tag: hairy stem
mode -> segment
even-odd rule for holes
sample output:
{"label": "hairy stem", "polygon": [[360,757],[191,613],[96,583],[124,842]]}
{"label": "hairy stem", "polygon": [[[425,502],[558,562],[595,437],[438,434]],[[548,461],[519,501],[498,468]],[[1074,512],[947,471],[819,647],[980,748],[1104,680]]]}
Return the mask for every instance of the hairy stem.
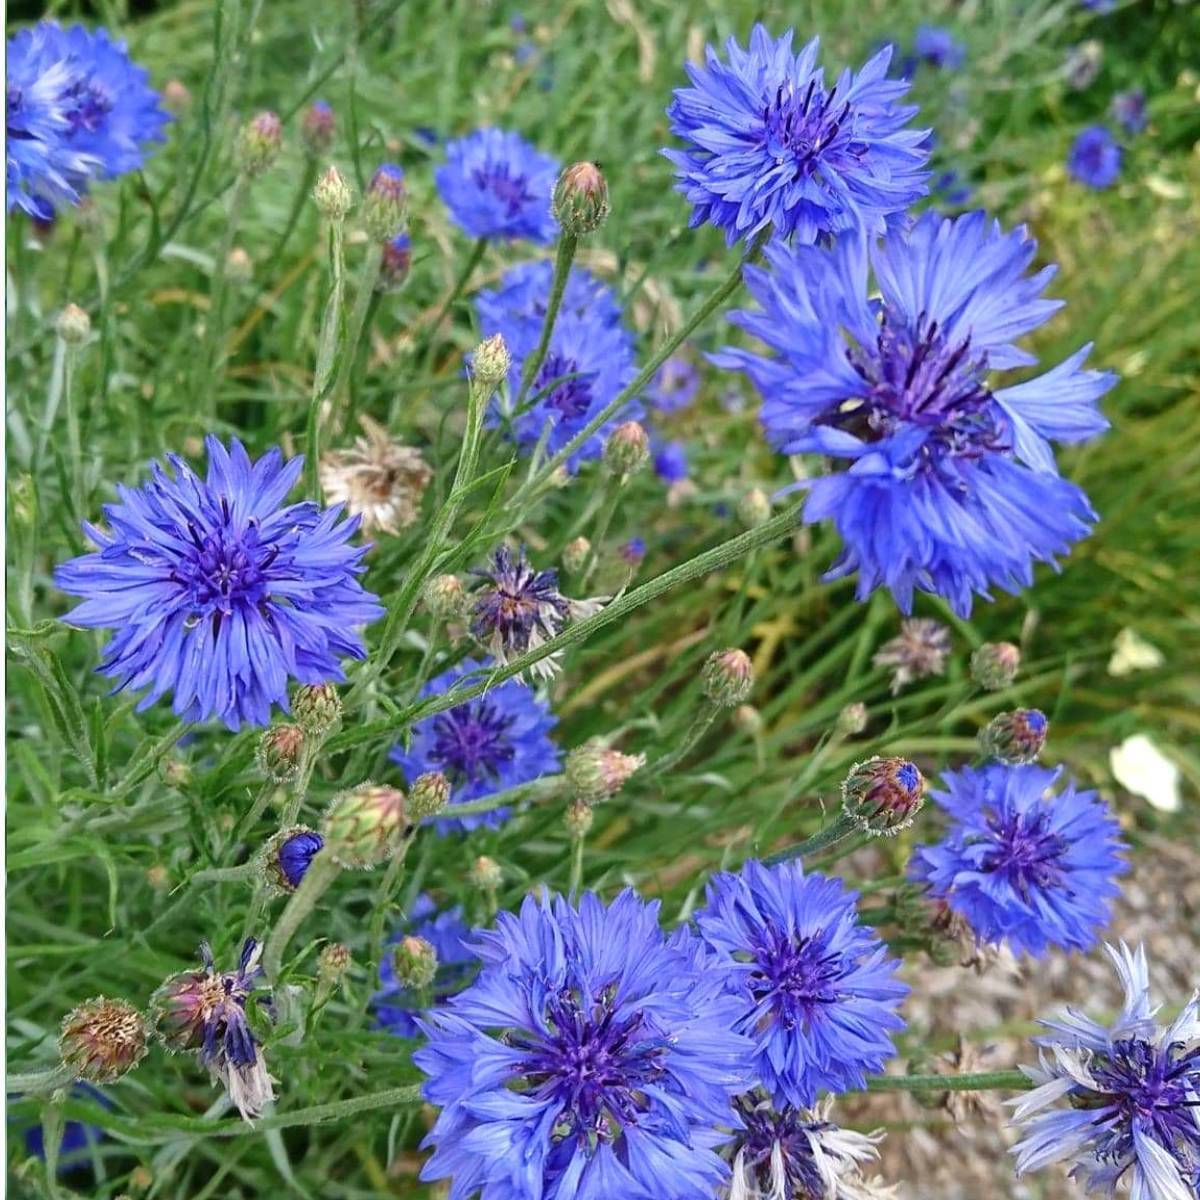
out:
{"label": "hairy stem", "polygon": [[768,866],[786,862],[796,858],[815,854],[833,846],[859,829],[859,824],[845,813],[840,812],[835,819],[808,838],[767,857],[762,861]]}
{"label": "hairy stem", "polygon": [[361,266],[354,303],[349,322],[346,342],[341,359],[337,384],[334,390],[335,406],[344,406],[344,420],[338,420],[335,412],[335,427],[346,428],[353,424],[355,401],[351,386],[354,368],[359,352],[359,346],[367,327],[367,322],[382,264],[384,247],[380,244],[372,243]]}
{"label": "hairy stem", "polygon": [[535,350],[527,359],[523,368],[515,406],[519,410],[546,356],[577,247],[577,237],[563,229],[558,240],[551,289],[538,343]]}
{"label": "hairy stem", "polygon": [[328,397],[335,366],[344,316],[344,227],[342,222],[336,221],[330,224],[329,239],[332,284],[321,325],[307,423],[305,476],[307,493],[320,503],[319,467],[320,463],[320,438],[323,415],[322,409]]}
{"label": "hairy stem", "polygon": [[872,1077],[867,1080],[866,1090],[870,1092],[903,1091],[924,1092],[992,1090],[1028,1090],[1034,1085],[1020,1070],[1002,1070],[990,1072],[943,1075],[930,1074],[918,1075],[892,1075]]}
{"label": "hairy stem", "polygon": [[428,339],[426,352],[424,359],[426,369],[421,373],[427,375],[429,365],[432,360],[437,333],[450,310],[464,290],[471,276],[481,260],[486,249],[487,238],[478,238],[475,243],[451,289],[436,312],[427,333]]}
{"label": "hairy stem", "polygon": [[47,1095],[56,1090],[71,1083],[75,1077],[74,1071],[62,1062],[55,1065],[24,1073],[7,1073],[6,1078],[6,1092],[10,1094],[33,1095]]}
{"label": "hairy stem", "polygon": [[342,868],[325,849],[313,858],[297,890],[293,893],[268,938],[262,960],[264,971],[268,980],[275,981],[279,978],[284,953],[292,937],[340,872]]}

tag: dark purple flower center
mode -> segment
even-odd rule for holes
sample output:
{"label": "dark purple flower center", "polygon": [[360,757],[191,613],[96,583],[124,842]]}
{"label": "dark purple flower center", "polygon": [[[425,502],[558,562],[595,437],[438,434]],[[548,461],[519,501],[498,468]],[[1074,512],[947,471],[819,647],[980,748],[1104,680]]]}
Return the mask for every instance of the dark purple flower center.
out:
{"label": "dark purple flower center", "polygon": [[[586,414],[593,400],[591,385],[596,376],[594,372],[580,373],[576,361],[551,350],[547,355],[535,378],[531,393],[536,396],[549,386],[553,388],[543,398],[541,403],[559,413],[562,420],[567,421],[579,418]],[[564,381],[554,386],[555,380]]]}
{"label": "dark purple flower center", "polygon": [[1200,1102],[1200,1048],[1187,1049],[1180,1043],[1157,1047],[1142,1039],[1132,1038],[1114,1042],[1110,1055],[1092,1062],[1090,1071],[1099,1089],[1076,1097],[1081,1107],[1096,1108],[1118,1118],[1115,1126],[1106,1121],[1096,1150],[1100,1158],[1118,1162],[1133,1153],[1133,1131],[1135,1127],[1171,1153],[1184,1171],[1192,1171],[1200,1167],[1200,1132],[1195,1121],[1195,1111]]}
{"label": "dark purple flower center", "polygon": [[516,216],[528,205],[533,202],[535,198],[524,175],[511,175],[508,164],[489,164],[487,168],[476,169],[473,174],[474,181],[479,188],[490,192],[506,206],[506,215],[511,218]]}
{"label": "dark purple flower center", "polygon": [[433,718],[432,725],[435,740],[428,756],[455,785],[496,778],[504,766],[513,760],[515,751],[508,733],[514,718],[503,714],[489,701],[478,699],[469,701]]}
{"label": "dark purple flower center", "polygon": [[826,1006],[838,1002],[840,995],[837,985],[844,973],[842,957],[828,951],[823,936],[791,936],[780,930],[769,928],[764,931],[762,943],[755,952],[749,983],[761,1010],[760,1028],[774,1020],[787,1029],[806,1027]]}
{"label": "dark purple flower center", "polygon": [[982,870],[1001,874],[1023,900],[1028,900],[1033,889],[1048,889],[1062,883],[1065,873],[1062,858],[1068,848],[1065,840],[1050,829],[1050,813],[1040,806],[1023,813],[1011,811],[990,815],[987,821],[993,845],[984,856],[980,865]]}
{"label": "dark purple flower center", "polygon": [[70,131],[73,136],[81,130],[91,133],[97,130],[114,105],[113,99],[104,87],[93,81],[79,81],[64,92],[63,98],[67,103],[66,116],[70,124]]}
{"label": "dark purple flower center", "polygon": [[525,1051],[520,1086],[542,1101],[553,1100],[560,1108],[551,1136],[556,1143],[570,1139],[586,1147],[598,1140],[615,1141],[624,1127],[635,1124],[650,1105],[644,1091],[662,1077],[668,1042],[649,1025],[642,1012],[617,1013],[614,988],[609,987],[586,999],[576,989],[565,989],[548,999],[544,1012],[545,1033],[539,1036],[513,1035],[510,1042]]}
{"label": "dark purple flower center", "polygon": [[838,100],[836,84],[828,93],[812,78],[803,90],[797,91],[787,85],[780,85],[774,96],[763,108],[764,148],[777,164],[792,163],[794,179],[810,172],[817,157],[834,149],[853,152],[854,148],[846,120],[850,111],[850,103]]}
{"label": "dark purple flower center", "polygon": [[194,612],[198,617],[212,616],[218,628],[221,616],[228,616],[238,607],[256,607],[267,598],[268,569],[277,557],[278,548],[260,542],[257,524],[251,520],[243,530],[233,528],[228,501],[223,496],[220,501],[221,523],[218,528],[203,530],[189,520],[187,527],[192,544],[174,565],[170,578],[188,590]]}
{"label": "dark purple flower center", "polygon": [[781,1112],[763,1103],[755,1103],[752,1097],[739,1097],[734,1104],[743,1120],[745,1128],[737,1144],[745,1166],[751,1171],[762,1194],[767,1196],[775,1182],[773,1160],[776,1144],[780,1147],[786,1196],[791,1200],[802,1200],[825,1195],[825,1188],[812,1153],[808,1132],[819,1133],[832,1127],[828,1122],[806,1121],[798,1110],[789,1108]]}

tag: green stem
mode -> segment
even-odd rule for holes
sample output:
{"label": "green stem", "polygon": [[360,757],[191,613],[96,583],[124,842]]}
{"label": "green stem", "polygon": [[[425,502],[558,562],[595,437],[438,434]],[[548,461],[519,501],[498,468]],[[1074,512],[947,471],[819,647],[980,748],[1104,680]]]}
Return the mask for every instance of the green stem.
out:
{"label": "green stem", "polygon": [[68,346],[64,366],[63,395],[67,426],[72,497],[76,514],[82,518],[85,514],[83,488],[83,464],[79,417],[75,394],[75,377],[80,347]]}
{"label": "green stem", "polygon": [[448,313],[465,288],[472,274],[482,258],[487,246],[487,238],[478,238],[475,243],[450,291],[437,311],[428,331],[428,339],[422,374],[428,376],[437,332]]}
{"label": "green stem", "polygon": [[695,719],[675,749],[657,760],[642,774],[642,779],[652,778],[662,774],[682,761],[700,741],[713,724],[723,709],[710,703],[706,702],[703,710]]}
{"label": "green stem", "polygon": [[580,580],[580,589],[585,589],[598,561],[600,552],[621,499],[626,481],[626,476],[610,476],[603,505],[598,514],[584,568]]}
{"label": "green stem", "polygon": [[225,299],[227,288],[227,266],[249,193],[250,177],[244,173],[239,173],[230,200],[222,239],[218,248],[211,281],[209,306],[202,349],[201,364],[196,376],[200,388],[199,397],[211,420],[217,412],[217,394],[223,375],[224,365]]}
{"label": "green stem", "polygon": [[1029,1090],[1034,1084],[1019,1070],[1000,1071],[951,1075],[891,1075],[868,1078],[866,1092],[908,1091],[919,1092],[995,1090]]}
{"label": "green stem", "polygon": [[282,815],[281,828],[286,829],[296,824],[301,809],[307,796],[312,776],[322,740],[308,738],[302,753],[298,772]]}
{"label": "green stem", "polygon": [[76,1075],[71,1068],[60,1062],[52,1066],[24,1073],[10,1073],[6,1075],[6,1092],[10,1094],[33,1095],[47,1095],[56,1090],[71,1083]]}
{"label": "green stem", "polygon": [[577,896],[581,887],[586,839],[586,835],[581,834],[572,838],[572,851],[568,893],[572,897]]}
{"label": "green stem", "polygon": [[[730,539],[615,599],[594,615],[570,624],[555,637],[507,664],[490,672],[478,683],[415,703],[384,719],[364,723],[333,738],[327,745],[332,754],[382,737],[390,737],[414,720],[445,711],[484,693],[488,689],[527,670],[542,659],[586,640],[596,632],[677,587],[730,564],[756,548],[768,544],[792,531],[798,518],[799,506],[794,507],[763,524]],[[378,661],[383,661],[383,653],[403,632],[391,638],[385,633]]]}
{"label": "green stem", "polygon": [[59,1160],[65,1121],[61,1100],[56,1097],[47,1100],[42,1106],[41,1121],[43,1140],[43,1156],[45,1161],[47,1194],[50,1200],[56,1200],[60,1193],[58,1185]]}
{"label": "green stem", "polygon": [[850,835],[860,828],[857,822],[846,814],[840,812],[835,819],[808,838],[763,859],[764,865],[770,866],[789,861],[796,858],[815,854],[832,846]]}
{"label": "green stem", "polygon": [[313,858],[298,888],[291,896],[267,941],[262,960],[265,975],[270,982],[279,979],[284,954],[289,943],[301,924],[339,874],[342,868],[327,851],[321,851]]}
{"label": "green stem", "polygon": [[307,157],[305,163],[299,186],[294,196],[292,206],[283,231],[271,250],[269,262],[273,265],[281,263],[286,248],[310,199],[318,169],[318,164],[315,158]]}
{"label": "green stem", "polygon": [[527,783],[517,785],[478,800],[456,804],[446,809],[442,815],[449,817],[459,817],[490,812],[503,807],[511,806],[525,799],[544,800],[553,799],[563,791],[563,782],[560,776],[547,776]]}
{"label": "green stem", "polygon": [[234,834],[230,841],[231,850],[244,835],[251,831],[266,810],[279,785],[267,779],[262,785],[252,805],[235,829]]}
{"label": "green stem", "polygon": [[320,329],[306,431],[306,491],[319,502],[320,437],[323,405],[328,397],[334,371],[342,328],[345,284],[344,273],[344,223],[336,220],[329,225],[329,253],[332,282]]}
{"label": "green stem", "polygon": [[528,357],[523,367],[519,388],[514,407],[519,409],[525,398],[546,356],[578,243],[577,237],[563,229],[558,240],[550,294],[537,346],[533,354]]}
{"label": "green stem", "polygon": [[345,405],[345,419],[336,423],[343,429],[353,425],[355,402],[351,387],[352,378],[359,351],[359,345],[364,334],[382,264],[384,247],[380,244],[372,243],[368,249],[360,270],[354,305],[349,322],[347,339],[341,358],[337,384],[333,393],[336,405]]}
{"label": "green stem", "polygon": [[376,896],[373,908],[369,942],[374,954],[383,954],[383,932],[390,904],[400,880],[408,849],[412,841],[412,836],[408,836],[401,844],[396,853],[389,862]]}

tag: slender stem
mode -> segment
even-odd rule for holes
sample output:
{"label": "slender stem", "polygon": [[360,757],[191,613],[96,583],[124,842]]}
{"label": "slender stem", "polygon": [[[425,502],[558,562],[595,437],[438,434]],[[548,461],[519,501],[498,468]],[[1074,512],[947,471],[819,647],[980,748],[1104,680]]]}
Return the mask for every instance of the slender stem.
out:
{"label": "slender stem", "polygon": [[915,1091],[1028,1090],[1034,1085],[1020,1070],[1003,1070],[999,1071],[950,1075],[897,1075],[877,1076],[868,1079],[866,1090],[870,1092],[905,1091]]}
{"label": "slender stem", "polygon": [[475,243],[450,291],[444,299],[429,328],[427,348],[424,360],[426,369],[421,373],[428,374],[428,366],[431,361],[437,332],[448,313],[465,288],[472,274],[482,258],[487,245],[487,238],[478,238]]}
{"label": "slender stem", "polygon": [[68,345],[64,364],[63,395],[67,426],[72,496],[76,514],[82,518],[85,514],[83,490],[83,465],[79,417],[75,394],[75,379],[80,347]]}
{"label": "slender stem", "polygon": [[310,737],[306,741],[301,757],[298,772],[282,816],[281,828],[286,829],[296,824],[300,811],[307,796],[313,772],[320,748],[321,741]]}
{"label": "slender stem", "polygon": [[515,406],[519,410],[546,356],[577,247],[577,237],[563,229],[558,240],[550,294],[537,346],[532,355],[527,358],[523,368]]}
{"label": "slender stem", "polygon": [[328,888],[340,873],[341,867],[327,851],[321,851],[312,860],[298,888],[291,896],[269,937],[264,951],[262,963],[267,979],[274,982],[279,977],[283,956],[292,937]]}
{"label": "slender stem", "polygon": [[[337,736],[327,744],[333,754],[381,737],[390,737],[413,721],[450,709],[525,671],[547,657],[586,640],[599,630],[682,584],[724,567],[761,545],[765,545],[792,532],[798,518],[799,506],[795,506],[764,524],[728,540],[617,598],[594,615],[570,624],[556,636],[508,663],[489,672],[477,683],[417,702],[384,719],[364,723]],[[390,642],[386,632],[377,661],[382,661],[383,653],[403,633],[403,628]]]}
{"label": "slender stem", "polygon": [[231,253],[249,192],[250,176],[239,172],[230,200],[223,234],[214,263],[200,369],[195,375],[200,389],[199,397],[205,405],[210,418],[216,415],[218,390],[223,375],[225,351],[223,343],[225,328],[225,303],[228,260]]}
{"label": "slender stem", "polygon": [[453,818],[490,812],[500,808],[511,806],[524,799],[544,800],[553,799],[563,791],[563,782],[560,776],[547,776],[530,782],[513,786],[478,800],[456,804],[449,807],[440,815]]}
{"label": "slender stem", "polygon": [[340,221],[331,222],[329,233],[330,257],[332,280],[330,293],[322,319],[308,415],[306,445],[306,490],[313,499],[320,500],[319,470],[320,462],[320,437],[323,405],[333,376],[343,318],[344,290],[344,224]]}
{"label": "slender stem", "polygon": [[861,828],[859,824],[847,814],[840,812],[837,817],[810,837],[794,845],[787,847],[763,860],[764,865],[770,866],[789,861],[796,858],[815,854],[832,846]]}
{"label": "slender stem", "polygon": [[56,1096],[49,1099],[42,1105],[41,1122],[43,1141],[43,1156],[45,1161],[47,1194],[50,1200],[55,1200],[61,1194],[58,1185],[59,1160],[65,1123],[61,1098]]}
{"label": "slender stem", "polygon": [[268,779],[261,786],[259,792],[252,805],[236,828],[230,842],[231,850],[246,833],[250,832],[266,810],[279,785]]}
{"label": "slender stem", "polygon": [[704,709],[696,717],[682,739],[674,750],[655,761],[643,774],[642,779],[655,777],[672,768],[686,757],[699,742],[715,721],[723,709],[710,703],[706,703]]}
{"label": "slender stem", "polygon": [[310,156],[306,160],[298,188],[294,196],[292,206],[283,231],[271,250],[269,261],[273,264],[281,263],[285,249],[290,240],[309,201],[316,178],[318,169],[317,160]]}
{"label": "slender stem", "polygon": [[572,852],[570,872],[568,894],[573,897],[577,896],[581,887],[586,839],[586,835],[580,834],[572,838]]}
{"label": "slender stem", "polygon": [[37,468],[43,455],[63,397],[66,381],[69,349],[65,341],[60,337],[56,337],[54,352],[41,425],[35,445],[31,470],[36,474]]}
{"label": "slender stem", "polygon": [[48,1094],[72,1082],[76,1075],[71,1068],[60,1062],[51,1066],[24,1073],[10,1073],[6,1075],[5,1089],[8,1094],[35,1095]]}
{"label": "slender stem", "polygon": [[382,955],[382,938],[388,910],[402,874],[408,849],[413,839],[411,835],[403,841],[398,850],[389,863],[375,898],[370,929],[369,946],[372,955]]}
{"label": "slender stem", "polygon": [[368,249],[360,270],[354,305],[349,321],[347,338],[340,363],[338,381],[333,393],[337,406],[345,405],[345,420],[337,423],[343,428],[349,427],[353,422],[355,402],[351,387],[352,378],[359,351],[359,345],[365,330],[382,264],[384,247],[373,242]]}
{"label": "slender stem", "polygon": [[585,589],[598,561],[602,546],[621,499],[626,481],[626,476],[610,476],[604,502],[598,514],[585,564],[580,581],[580,589]]}

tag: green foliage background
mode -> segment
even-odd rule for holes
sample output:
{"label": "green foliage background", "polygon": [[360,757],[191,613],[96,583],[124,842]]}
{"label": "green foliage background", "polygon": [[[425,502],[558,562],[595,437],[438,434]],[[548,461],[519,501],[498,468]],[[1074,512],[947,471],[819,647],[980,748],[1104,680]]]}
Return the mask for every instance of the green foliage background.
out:
{"label": "green foliage background", "polygon": [[[120,30],[158,85],[180,78],[194,97],[141,177],[98,188],[92,217],[66,213],[49,235],[8,220],[8,989],[10,1062],[21,1070],[50,1059],[60,1016],[99,992],[142,1003],[165,976],[191,964],[201,937],[226,961],[235,956],[252,893],[246,883],[209,882],[170,892],[229,852],[230,829],[259,791],[254,734],[203,728],[174,754],[191,769],[186,787],[163,782],[160,759],[176,737],[168,708],[138,714],[94,675],[101,639],[54,623],[67,606],[49,583],[52,564],[83,549],[78,523],[167,449],[199,458],[199,438],[210,430],[301,452],[317,331],[329,277],[295,116],[313,96],[327,97],[339,114],[333,158],[360,187],[381,159],[401,161],[410,179],[414,267],[407,290],[379,305],[358,377],[358,405],[422,448],[436,471],[421,523],[372,551],[368,587],[393,597],[451,480],[466,405],[460,355],[478,340],[464,303],[430,348],[423,332],[469,250],[435,197],[431,174],[442,153],[420,131],[456,136],[483,122],[514,127],[563,160],[596,159],[611,182],[612,217],[581,258],[626,293],[644,348],[658,344],[732,264],[718,235],[686,230],[687,205],[672,189],[664,111],[686,56],[756,20],[823,36],[826,64],[855,63],[882,37],[907,40],[920,20],[949,24],[969,49],[962,71],[919,73],[914,94],[938,135],[937,166],[967,174],[981,203],[1007,223],[1028,221],[1060,273],[1051,290],[1069,302],[1035,347],[1049,363],[1093,339],[1095,362],[1123,376],[1105,402],[1113,431],[1063,460],[1103,516],[1094,536],[1025,595],[999,598],[956,627],[951,671],[894,699],[870,656],[899,622],[890,599],[855,605],[850,586],[819,581],[837,546],[827,530],[799,534],[658,600],[570,651],[554,693],[564,747],[622,727],[622,747],[658,758],[680,742],[699,711],[698,666],[713,648],[741,645],[755,658],[761,742],[721,721],[676,769],[639,780],[598,811],[585,862],[585,883],[608,893],[626,882],[663,898],[667,920],[689,910],[711,869],[814,831],[849,764],[876,752],[914,755],[928,773],[972,755],[974,733],[997,710],[1036,703],[1053,722],[1046,756],[1115,796],[1107,751],[1129,733],[1149,731],[1185,772],[1185,813],[1171,819],[1124,798],[1129,829],[1195,836],[1200,733],[1200,343],[1195,298],[1200,275],[1200,9],[1152,0],[1093,17],[1072,0],[754,4],[673,0],[583,0],[526,7],[524,32],[510,24],[518,7],[469,0],[435,3],[190,0],[134,16],[114,0],[82,14]],[[65,1182],[97,1197],[133,1191],[149,1168],[151,1196],[418,1196],[416,1143],[426,1115],[410,1105],[265,1131],[200,1119],[215,1095],[189,1061],[158,1051],[110,1093],[111,1113],[75,1100],[67,1108],[110,1129],[94,1168]],[[345,875],[293,944],[292,980],[310,983],[316,938],[345,941],[358,968],[303,1044],[270,1043],[282,1114],[384,1091],[415,1079],[404,1045],[369,1028],[376,875]],[[691,445],[698,495],[674,509],[653,477],[638,477],[619,510],[599,583],[620,586],[615,544],[636,533],[649,545],[642,582],[737,533],[730,509],[748,487],[790,483],[789,465],[764,449],[748,393],[740,413],[722,403],[734,381],[708,369],[700,403],[669,426]],[[390,923],[421,886],[488,916],[464,875],[475,855],[490,854],[505,871],[499,904],[511,907],[533,883],[565,887],[570,864],[560,807],[550,804],[469,839],[419,837]],[[288,149],[254,189],[236,242],[254,261],[253,279],[231,292],[227,372],[215,392],[198,347],[230,184],[232,131],[259,107],[284,116]],[[69,300],[88,310],[94,327],[76,377],[86,472],[79,503],[71,497],[61,410],[40,460],[34,453],[53,386],[53,315]],[[1147,91],[1151,126],[1129,143],[1122,181],[1106,193],[1067,181],[1064,156],[1079,127],[1105,118],[1111,94],[1134,85]],[[588,469],[523,521],[519,533],[546,564],[594,521],[601,477]],[[305,813],[311,820],[339,786],[394,778],[384,737],[322,756]],[[412,700],[432,622],[421,612],[379,690],[346,719],[349,731]],[[1021,641],[1027,665],[1009,692],[983,697],[964,678],[969,649],[985,639]],[[1162,669],[1117,680],[1105,672],[1113,635],[1131,625],[1166,653]],[[1089,37],[1105,46],[1099,78],[1078,94],[1062,81],[1065,50]],[[844,745],[826,744],[837,711],[854,699],[871,709],[868,733]],[[473,498],[455,526],[459,538],[500,514],[512,483],[500,481],[493,499]],[[43,1195],[47,1186],[18,1143],[10,1147],[14,1186]],[[531,252],[516,245],[487,252],[471,290]],[[696,339],[704,350],[730,336],[717,318]],[[451,567],[469,568],[487,548],[467,540]],[[886,848],[898,867],[922,825]],[[492,440],[484,469],[509,461]],[[920,599],[918,613],[949,619],[938,604]],[[273,829],[269,813],[240,856]],[[349,246],[351,276],[365,248]]]}

